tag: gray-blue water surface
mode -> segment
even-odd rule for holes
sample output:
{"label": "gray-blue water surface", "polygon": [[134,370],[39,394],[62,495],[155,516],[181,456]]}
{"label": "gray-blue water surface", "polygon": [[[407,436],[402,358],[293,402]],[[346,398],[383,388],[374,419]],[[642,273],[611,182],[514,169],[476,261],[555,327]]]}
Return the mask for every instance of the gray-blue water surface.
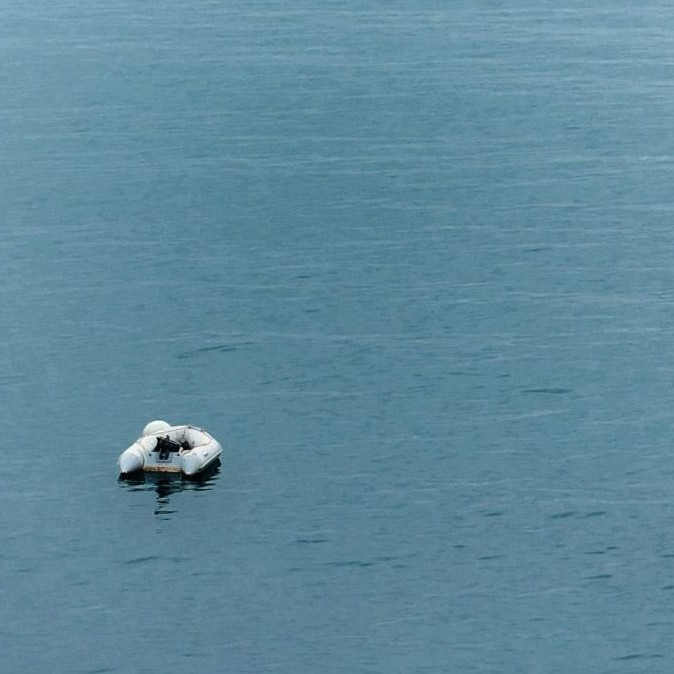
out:
{"label": "gray-blue water surface", "polygon": [[[673,309],[674,11],[670,3],[607,1],[322,2],[22,2],[7,0],[0,11],[0,253],[1,343],[0,634],[2,672],[335,673],[671,672],[674,665]],[[201,482],[118,482],[115,459],[153,417],[204,426],[226,445],[222,468]]]}

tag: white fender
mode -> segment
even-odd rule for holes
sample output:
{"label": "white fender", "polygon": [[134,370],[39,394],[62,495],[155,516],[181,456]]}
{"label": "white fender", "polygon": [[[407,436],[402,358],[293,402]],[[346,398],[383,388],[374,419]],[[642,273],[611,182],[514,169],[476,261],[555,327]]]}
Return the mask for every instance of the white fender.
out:
{"label": "white fender", "polygon": [[162,420],[156,420],[148,423],[144,428],[142,432],[143,436],[160,433],[167,430],[171,428],[170,424]]}
{"label": "white fender", "polygon": [[136,443],[134,443],[121,454],[118,460],[120,471],[122,474],[134,472],[142,469],[145,462],[144,455],[140,446]]}

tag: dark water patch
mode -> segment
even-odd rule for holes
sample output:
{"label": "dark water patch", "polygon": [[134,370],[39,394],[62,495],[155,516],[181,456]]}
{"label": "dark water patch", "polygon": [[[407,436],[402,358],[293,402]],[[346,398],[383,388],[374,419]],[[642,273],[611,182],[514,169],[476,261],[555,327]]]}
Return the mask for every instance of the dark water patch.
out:
{"label": "dark water patch", "polygon": [[495,554],[493,555],[487,555],[478,557],[479,562],[480,561],[489,561],[501,559],[505,557],[505,555],[501,554]]}
{"label": "dark water patch", "polygon": [[360,560],[349,560],[347,561],[334,561],[328,562],[324,565],[331,567],[338,568],[362,568],[374,566],[374,562],[368,562]]}
{"label": "dark water patch", "polygon": [[133,558],[125,561],[124,564],[126,566],[130,566],[134,565],[145,564],[153,562],[159,559],[159,557],[155,555],[147,556]]}
{"label": "dark water patch", "polygon": [[295,544],[308,545],[315,544],[319,544],[327,542],[330,539],[317,537],[315,538],[299,538],[292,542]]}
{"label": "dark water patch", "polygon": [[664,586],[660,589],[668,591],[670,590],[674,590],[674,584],[672,584]]}
{"label": "dark water patch", "polygon": [[251,345],[253,342],[245,342],[237,344],[221,344],[204,347],[188,351],[182,352],[176,355],[176,359],[188,359],[211,353],[227,353],[236,351],[241,347]]}
{"label": "dark water patch", "polygon": [[637,653],[633,653],[627,655],[614,658],[614,661],[629,661],[642,660],[661,659],[665,656],[661,654],[651,654]]}
{"label": "dark water patch", "polygon": [[211,571],[207,571],[195,570],[188,575],[194,578],[201,578],[205,577],[212,578],[221,578],[221,572]]}
{"label": "dark water patch", "polygon": [[602,516],[607,514],[607,511],[603,510],[598,510],[600,511],[592,511],[585,514],[585,518],[598,517]]}
{"label": "dark water patch", "polygon": [[180,657],[187,659],[192,659],[203,658],[205,657],[203,653],[195,651],[187,651],[180,654]]}
{"label": "dark water patch", "polygon": [[127,483],[125,486],[126,486],[128,491],[131,492],[142,492],[147,491],[150,489],[148,487],[139,485],[132,485]]}
{"label": "dark water patch", "polygon": [[550,516],[550,519],[557,520],[570,518],[576,516],[576,511],[561,511],[563,512],[556,513]]}
{"label": "dark water patch", "polygon": [[552,250],[553,249],[549,246],[542,246],[538,247],[534,247],[526,248],[522,249],[522,252],[530,254],[532,253],[545,252]]}
{"label": "dark water patch", "polygon": [[499,517],[503,515],[503,511],[492,511],[490,512],[484,513],[484,517],[488,518]]}
{"label": "dark water patch", "polygon": [[609,579],[613,577],[613,574],[598,574],[596,575],[588,576],[584,579],[589,580],[605,580]]}

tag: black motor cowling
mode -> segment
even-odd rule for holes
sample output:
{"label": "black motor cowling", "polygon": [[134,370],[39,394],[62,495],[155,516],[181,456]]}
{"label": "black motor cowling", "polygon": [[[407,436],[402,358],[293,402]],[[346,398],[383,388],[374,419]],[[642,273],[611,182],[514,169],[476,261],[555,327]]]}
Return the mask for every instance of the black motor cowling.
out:
{"label": "black motor cowling", "polygon": [[180,451],[182,447],[180,443],[171,440],[168,435],[164,437],[158,437],[154,451],[159,453],[159,460],[168,460],[171,452],[176,453]]}

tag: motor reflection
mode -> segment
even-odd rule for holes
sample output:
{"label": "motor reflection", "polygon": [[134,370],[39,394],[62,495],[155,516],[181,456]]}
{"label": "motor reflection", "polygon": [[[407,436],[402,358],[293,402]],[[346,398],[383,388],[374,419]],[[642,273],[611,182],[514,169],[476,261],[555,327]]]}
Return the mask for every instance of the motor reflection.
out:
{"label": "motor reflection", "polygon": [[187,490],[200,491],[210,490],[217,480],[220,472],[221,463],[219,459],[206,470],[194,476],[186,476],[181,473],[148,473],[141,471],[135,473],[120,475],[118,481],[120,486],[131,491],[148,491],[153,490],[156,494],[157,503],[154,515],[166,517],[176,512],[169,508],[170,498],[175,493]]}

